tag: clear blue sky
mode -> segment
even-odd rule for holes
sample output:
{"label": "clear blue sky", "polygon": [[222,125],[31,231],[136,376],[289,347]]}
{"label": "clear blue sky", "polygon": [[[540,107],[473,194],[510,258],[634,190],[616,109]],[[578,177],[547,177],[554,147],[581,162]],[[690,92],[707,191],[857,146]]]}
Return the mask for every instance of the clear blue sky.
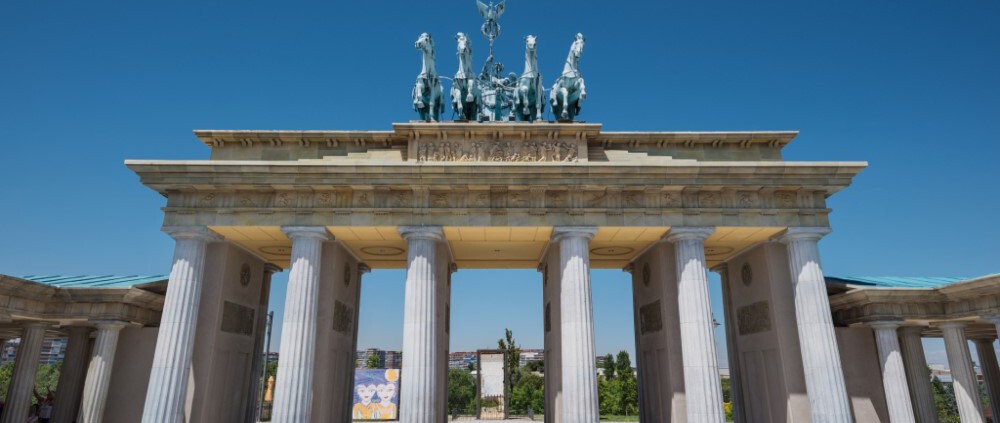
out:
{"label": "clear blue sky", "polygon": [[[541,67],[548,86],[559,72],[574,33],[588,36],[581,67],[587,78],[589,98],[580,117],[611,130],[801,130],[801,136],[784,151],[787,160],[868,160],[871,164],[853,186],[832,199],[834,233],[820,244],[829,275],[978,275],[1000,271],[998,167],[1000,120],[1000,4],[995,1],[834,2],[754,1],[553,2],[509,0],[496,57],[517,73],[523,68],[523,34],[538,34]],[[201,1],[197,2],[25,1],[0,2],[0,237],[0,274],[154,274],[168,272],[173,243],[159,229],[164,199],[144,187],[121,163],[126,159],[205,159],[209,151],[190,134],[193,129],[388,129],[391,122],[410,120],[409,93],[421,61],[412,44],[421,32],[430,31],[439,41],[438,70],[447,75],[456,69],[452,37],[459,30],[473,35],[476,67],[485,59],[486,44],[478,33],[480,21],[472,0],[401,2]],[[533,271],[462,271],[455,274],[452,351],[492,346],[507,326],[525,347],[541,347],[540,277]],[[403,272],[377,270],[365,279],[359,347],[400,348]],[[600,270],[594,276],[597,351],[633,350],[630,290],[625,273]],[[285,276],[279,275],[273,299],[280,313]],[[930,362],[944,362],[939,346],[931,345]],[[719,311],[717,278],[713,277],[713,298]]]}

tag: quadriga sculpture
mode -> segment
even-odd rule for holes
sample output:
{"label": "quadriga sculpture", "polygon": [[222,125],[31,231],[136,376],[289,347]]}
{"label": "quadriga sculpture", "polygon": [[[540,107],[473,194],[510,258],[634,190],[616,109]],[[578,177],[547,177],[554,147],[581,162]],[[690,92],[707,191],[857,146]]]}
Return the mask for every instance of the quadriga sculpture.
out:
{"label": "quadriga sculpture", "polygon": [[525,69],[518,81],[515,94],[514,107],[518,120],[527,121],[541,120],[544,112],[544,89],[542,83],[542,76],[538,69],[536,36],[529,35],[524,38],[526,43],[525,58]]}
{"label": "quadriga sculpture", "polygon": [[571,47],[561,75],[555,83],[550,93],[550,102],[554,113],[558,120],[573,120],[575,116],[579,114],[581,102],[586,98],[586,90],[584,80],[579,70],[579,62],[583,51],[585,40],[584,36],[578,33]]}
{"label": "quadriga sculpture", "polygon": [[423,32],[415,43],[415,48],[422,51],[423,55],[422,69],[416,80],[412,94],[414,110],[418,112],[421,120],[430,121],[438,121],[444,108],[443,99],[443,90],[438,76],[435,69],[435,53],[433,41],[431,35]]}
{"label": "quadriga sculpture", "polygon": [[477,120],[481,99],[481,93],[476,76],[472,70],[472,53],[471,40],[463,33],[459,32],[456,36],[457,44],[457,54],[459,61],[459,68],[454,77],[450,94],[452,107],[460,120]]}

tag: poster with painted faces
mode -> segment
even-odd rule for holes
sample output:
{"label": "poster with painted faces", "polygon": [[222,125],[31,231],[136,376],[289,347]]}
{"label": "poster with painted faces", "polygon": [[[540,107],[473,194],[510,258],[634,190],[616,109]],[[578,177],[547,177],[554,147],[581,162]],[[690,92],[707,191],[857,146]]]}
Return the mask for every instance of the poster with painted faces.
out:
{"label": "poster with painted faces", "polygon": [[400,371],[396,369],[356,369],[354,387],[354,404],[352,408],[352,419],[357,420],[368,420],[375,421],[398,420],[398,393]]}

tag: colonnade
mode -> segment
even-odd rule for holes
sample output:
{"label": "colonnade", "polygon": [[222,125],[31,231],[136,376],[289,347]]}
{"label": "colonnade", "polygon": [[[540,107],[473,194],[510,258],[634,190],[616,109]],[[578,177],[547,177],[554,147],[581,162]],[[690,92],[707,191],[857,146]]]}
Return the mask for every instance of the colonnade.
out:
{"label": "colonnade", "polygon": [[[937,412],[930,384],[930,376],[921,340],[923,331],[928,327],[909,325],[904,326],[902,321],[877,321],[868,324],[874,329],[880,364],[883,370],[882,381],[891,422],[938,423]],[[941,331],[953,382],[953,389],[960,418],[963,423],[980,423],[985,422],[978,381],[966,334],[968,321],[942,321],[929,324]],[[993,344],[995,337],[974,338],[974,341],[991,404],[1000,404],[1000,373]]]}
{"label": "colonnade", "polygon": [[[68,336],[68,343],[57,386],[58,390],[52,412],[51,423],[101,423],[106,403],[110,377],[118,342],[118,334],[128,323],[117,321],[92,321],[85,325],[69,326],[62,329]],[[46,332],[55,327],[55,322],[37,321],[26,321],[21,324],[23,330],[0,423],[22,423],[28,419],[35,390],[35,380]]]}
{"label": "colonnade", "polygon": [[[724,422],[704,245],[715,229],[708,227],[673,227],[661,240],[666,255],[655,259],[674,264],[653,280],[673,284],[670,309],[676,310],[678,327],[679,346],[680,404],[668,390],[654,389],[640,376],[641,407],[660,412],[659,403],[673,403],[674,415],[643,411],[648,421]],[[544,276],[557,290],[546,293],[544,317],[548,334],[551,319],[554,337],[546,336],[547,359],[551,350],[558,368],[548,369],[560,380],[547,380],[546,422],[598,422],[598,406],[589,246],[597,227],[555,227],[550,245],[552,258],[542,260],[559,268]],[[441,227],[414,226],[398,228],[408,247],[404,313],[404,329],[400,421],[407,423],[437,423],[447,418],[442,396],[446,386],[447,325],[450,289],[444,288],[454,267]],[[791,228],[777,238],[786,248],[810,419],[814,422],[852,422],[852,415],[817,246],[827,228]],[[168,228],[177,242],[142,415],[144,423],[183,422],[207,246],[220,239],[205,227]],[[292,244],[280,360],[272,419],[276,423],[315,421],[314,377],[317,371],[317,328],[320,324],[321,270],[332,261],[323,254],[323,244],[333,239],[324,227],[283,227]],[[62,328],[70,336],[52,421],[57,423],[101,421],[119,334],[125,322],[95,321],[88,326]],[[936,423],[936,415],[921,339],[923,328],[892,321],[869,322],[874,334],[890,422]],[[22,339],[1,423],[19,423],[27,419],[42,340],[51,326],[44,322],[24,322]],[[955,385],[956,398],[963,423],[982,423],[984,419],[963,322],[931,323],[943,333]],[[1000,374],[992,340],[976,340],[992,404],[1000,403]],[[729,350],[736,422],[746,422],[739,361]],[[727,332],[736,330],[729,299],[725,297]],[[637,316],[637,365],[646,365],[639,350],[640,326]],[[1000,331],[1000,317],[992,320]]]}

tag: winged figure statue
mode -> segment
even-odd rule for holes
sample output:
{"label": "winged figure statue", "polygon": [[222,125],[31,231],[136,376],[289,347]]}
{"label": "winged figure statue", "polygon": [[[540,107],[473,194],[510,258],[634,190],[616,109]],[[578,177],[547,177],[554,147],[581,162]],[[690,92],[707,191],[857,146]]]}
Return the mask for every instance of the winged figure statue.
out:
{"label": "winged figure statue", "polygon": [[505,0],[500,1],[498,4],[494,5],[491,1],[489,5],[487,5],[481,1],[477,0],[477,5],[480,13],[483,18],[489,21],[494,21],[500,18],[503,13],[505,9]]}

